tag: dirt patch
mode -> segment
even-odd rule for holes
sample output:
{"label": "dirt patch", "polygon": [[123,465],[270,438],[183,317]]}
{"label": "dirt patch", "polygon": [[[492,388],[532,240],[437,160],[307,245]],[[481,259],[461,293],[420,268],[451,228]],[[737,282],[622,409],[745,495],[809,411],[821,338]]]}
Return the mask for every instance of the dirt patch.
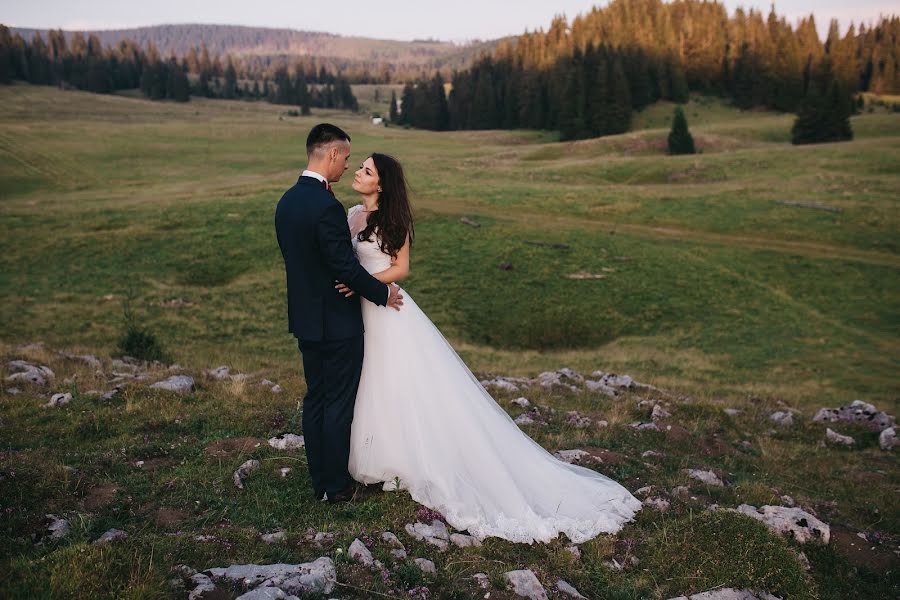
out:
{"label": "dirt patch", "polygon": [[91,488],[87,493],[82,502],[85,510],[92,511],[106,506],[112,503],[118,488],[114,483],[107,483]]}
{"label": "dirt patch", "polygon": [[206,455],[217,457],[233,457],[243,453],[249,452],[267,443],[267,440],[253,437],[241,437],[239,438],[229,438],[216,441],[206,447],[204,451]]}
{"label": "dirt patch", "polygon": [[582,449],[588,453],[593,457],[597,459],[603,464],[612,465],[620,464],[627,461],[629,457],[623,454],[597,447],[586,447]]}
{"label": "dirt patch", "polygon": [[702,456],[716,457],[732,453],[732,448],[728,443],[717,437],[710,436],[700,440],[698,444],[698,448]]}
{"label": "dirt patch", "polygon": [[182,523],[190,516],[185,512],[178,509],[170,508],[160,508],[153,513],[153,518],[156,524],[161,527],[165,527],[177,525]]}
{"label": "dirt patch", "polygon": [[689,430],[680,425],[675,424],[667,425],[664,424],[659,426],[662,427],[666,433],[668,439],[673,442],[679,443],[691,440],[693,436]]}
{"label": "dirt patch", "polygon": [[900,559],[890,551],[883,549],[879,546],[857,536],[855,532],[840,526],[831,525],[831,542],[836,550],[848,560],[853,566],[864,567],[876,572],[893,571],[900,567]]}

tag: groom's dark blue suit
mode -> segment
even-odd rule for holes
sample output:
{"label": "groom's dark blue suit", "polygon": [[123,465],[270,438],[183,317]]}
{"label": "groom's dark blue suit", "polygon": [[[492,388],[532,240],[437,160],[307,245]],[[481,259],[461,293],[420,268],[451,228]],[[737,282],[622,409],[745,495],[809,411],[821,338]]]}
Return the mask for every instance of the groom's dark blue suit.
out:
{"label": "groom's dark blue suit", "polygon": [[[351,425],[363,358],[363,328],[359,296],[384,306],[388,298],[388,287],[370,275],[359,263],[353,251],[344,208],[318,179],[302,176],[279,200],[275,215],[276,232],[286,269],[289,330],[297,339],[302,355],[307,388],[302,419],[309,470],[314,490],[319,498],[326,491],[330,497],[352,484],[348,469]],[[358,294],[347,299],[333,287],[336,280],[343,282]]]}

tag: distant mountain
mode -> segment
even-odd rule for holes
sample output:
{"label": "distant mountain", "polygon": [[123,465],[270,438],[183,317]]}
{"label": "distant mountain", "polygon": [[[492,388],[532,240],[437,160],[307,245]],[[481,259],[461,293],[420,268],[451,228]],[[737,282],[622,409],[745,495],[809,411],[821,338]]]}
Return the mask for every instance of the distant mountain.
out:
{"label": "distant mountain", "polygon": [[[386,65],[395,67],[421,67],[446,70],[466,67],[481,54],[491,52],[501,40],[495,40],[461,45],[450,42],[428,40],[407,42],[292,30],[228,25],[176,24],[127,29],[83,32],[85,36],[95,34],[104,46],[111,46],[124,39],[131,39],[144,48],[152,42],[164,57],[171,54],[184,57],[191,48],[206,45],[211,55],[232,55],[247,59],[261,59],[265,64],[276,58],[309,57],[332,59],[349,66],[365,65],[376,68]],[[47,30],[11,28],[12,33],[18,33],[28,41],[37,31],[46,39]],[[66,32],[68,39],[75,32]]]}

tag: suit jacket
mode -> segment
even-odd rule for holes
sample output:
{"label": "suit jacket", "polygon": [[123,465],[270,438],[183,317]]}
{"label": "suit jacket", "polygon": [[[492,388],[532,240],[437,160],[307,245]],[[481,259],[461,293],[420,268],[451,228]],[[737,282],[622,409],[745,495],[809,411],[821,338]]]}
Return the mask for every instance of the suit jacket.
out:
{"label": "suit jacket", "polygon": [[[379,305],[385,305],[389,294],[387,286],[370,275],[359,263],[352,249],[350,233],[344,208],[318,179],[301,176],[295,185],[285,192],[276,207],[275,222],[277,238],[284,260],[286,273],[289,331],[300,340],[316,341],[345,339],[363,334],[363,327],[359,295]],[[335,280],[341,281],[357,293],[348,299],[334,288]]]}

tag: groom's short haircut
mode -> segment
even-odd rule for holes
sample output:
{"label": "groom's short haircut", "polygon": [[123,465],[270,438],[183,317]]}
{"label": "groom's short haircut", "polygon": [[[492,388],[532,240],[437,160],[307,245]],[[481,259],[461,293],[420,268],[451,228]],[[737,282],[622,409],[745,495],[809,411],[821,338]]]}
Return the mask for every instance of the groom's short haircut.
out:
{"label": "groom's short haircut", "polygon": [[308,156],[334,142],[341,141],[350,142],[351,140],[348,134],[337,126],[327,123],[322,123],[313,127],[309,133],[306,143],[306,147]]}

